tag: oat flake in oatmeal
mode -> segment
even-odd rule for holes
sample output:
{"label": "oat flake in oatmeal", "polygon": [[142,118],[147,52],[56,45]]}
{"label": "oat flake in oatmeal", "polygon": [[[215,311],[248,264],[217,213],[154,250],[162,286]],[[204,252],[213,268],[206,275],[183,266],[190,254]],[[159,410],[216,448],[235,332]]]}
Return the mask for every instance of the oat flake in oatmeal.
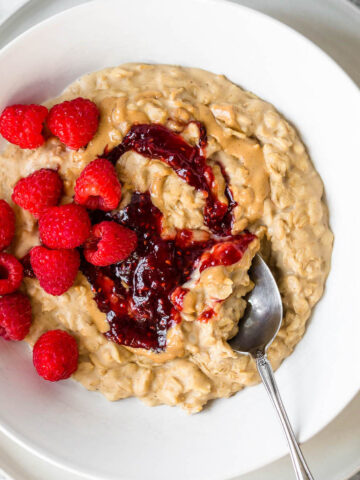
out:
{"label": "oat flake in oatmeal", "polygon": [[[323,201],[323,185],[295,131],[270,104],[243,90],[222,76],[197,69],[171,66],[127,64],[86,75],[70,85],[60,97],[48,102],[47,106],[81,96],[92,100],[98,105],[101,115],[99,130],[87,148],[74,151],[65,148],[57,138],[49,138],[43,146],[35,150],[22,150],[11,144],[0,157],[0,196],[13,206],[17,219],[17,233],[10,251],[20,258],[39,242],[37,224],[32,215],[11,202],[11,193],[17,180],[43,167],[58,169],[66,187],[62,203],[71,203],[77,178],[88,162],[117,147],[134,124],[161,124],[181,136],[191,146],[198,146],[202,124],[207,134],[206,159],[213,176],[211,194],[224,204],[229,205],[229,190],[233,200],[231,232],[235,236],[245,230],[255,235],[240,260],[231,264],[196,268],[183,285],[179,321],[172,324],[164,334],[164,346],[159,349],[135,348],[114,343],[105,334],[109,329],[106,315],[99,310],[89,283],[83,273],[79,273],[74,286],[60,297],[48,295],[40,288],[37,279],[25,278],[24,287],[32,302],[34,319],[27,341],[32,346],[40,335],[49,329],[62,328],[74,334],[80,347],[79,367],[73,377],[90,390],[99,390],[111,401],[135,395],[149,405],[179,405],[190,413],[199,412],[210,399],[230,396],[244,387],[258,382],[256,368],[251,358],[234,353],[226,341],[235,334],[246,304],[243,297],[253,287],[247,273],[253,257],[259,248],[274,270],[283,300],[284,316],[281,330],[268,351],[274,369],[290,354],[303,335],[312,308],[322,295],[326,277],[329,271],[333,237],[328,225],[328,213]],[[129,148],[116,161],[116,168],[123,187],[123,198],[118,210],[123,210],[135,195],[147,195],[162,217],[162,238],[173,239],[182,229],[191,230],[194,238],[205,241],[214,235],[204,214],[208,202],[204,191],[187,182],[163,160],[145,156]]]}

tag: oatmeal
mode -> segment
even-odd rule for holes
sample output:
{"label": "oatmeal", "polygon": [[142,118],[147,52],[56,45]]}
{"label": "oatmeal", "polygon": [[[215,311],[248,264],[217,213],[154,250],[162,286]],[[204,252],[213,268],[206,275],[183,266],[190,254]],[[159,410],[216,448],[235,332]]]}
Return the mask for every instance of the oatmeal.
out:
{"label": "oatmeal", "polygon": [[[178,405],[192,413],[200,411],[210,399],[229,396],[259,380],[253,360],[234,352],[227,342],[237,332],[237,325],[246,307],[245,295],[253,288],[248,273],[253,256],[260,251],[273,269],[282,295],[284,314],[282,326],[268,353],[274,369],[290,354],[303,335],[312,309],[321,296],[329,269],[333,237],[328,225],[327,209],[323,202],[323,186],[296,132],[271,105],[233,84],[224,77],[197,69],[170,66],[129,64],[86,75],[70,85],[60,97],[48,102],[49,106],[81,96],[93,100],[100,110],[100,123],[96,135],[85,148],[70,151],[55,137],[48,138],[44,145],[35,150],[23,150],[10,145],[0,157],[0,196],[13,206],[17,220],[16,234],[10,252],[21,258],[40,243],[36,218],[10,201],[17,180],[42,168],[57,169],[64,183],[63,203],[72,203],[76,180],[85,167],[97,157],[110,159],[115,166],[122,188],[122,201],[115,211],[94,215],[98,221],[114,220],[138,233],[138,246],[127,261],[108,267],[95,267],[83,261],[73,287],[58,297],[44,292],[36,278],[25,277],[23,289],[31,299],[34,321],[26,340],[31,346],[47,330],[61,328],[73,334],[79,346],[79,366],[73,377],[90,390],[98,390],[111,401],[135,395],[149,405]],[[114,306],[120,297],[123,306]],[[135,311],[135,317],[127,314],[128,310]]]}

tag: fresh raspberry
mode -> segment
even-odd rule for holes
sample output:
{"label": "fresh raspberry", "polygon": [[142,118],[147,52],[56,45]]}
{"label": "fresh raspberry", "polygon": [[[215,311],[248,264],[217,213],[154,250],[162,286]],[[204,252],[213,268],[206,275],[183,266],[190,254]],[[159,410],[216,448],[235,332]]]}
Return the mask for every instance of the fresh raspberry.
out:
{"label": "fresh raspberry", "polygon": [[0,254],[0,295],[3,295],[11,293],[18,289],[20,285],[23,278],[23,265],[12,255],[4,252]]}
{"label": "fresh raspberry", "polygon": [[79,356],[77,343],[74,337],[65,331],[61,330],[51,330],[41,335],[35,344],[33,350],[33,363],[38,374],[46,380],[53,382],[69,378],[76,370],[78,366],[78,356]]}
{"label": "fresh raspberry", "polygon": [[41,287],[48,293],[55,296],[65,293],[74,283],[80,263],[80,258],[78,250],[68,250],[64,249],[54,250],[50,250],[42,246],[38,246],[31,249],[30,254],[31,265],[36,276],[39,281]]}
{"label": "fresh raspberry", "polygon": [[25,105],[17,104],[5,108],[0,117],[0,132],[3,137],[10,142],[19,146],[24,149],[33,149],[41,146],[44,142],[44,138],[42,134],[43,125],[48,113],[48,111],[46,107],[39,105]]}
{"label": "fresh raspberry", "polygon": [[15,231],[15,216],[13,210],[5,200],[0,199],[0,251],[8,247],[12,241]]}
{"label": "fresh raspberry", "polygon": [[7,340],[13,340],[18,341],[23,340],[29,331],[32,317],[31,306],[30,302],[27,296],[19,292],[16,292],[6,296],[0,297],[0,336]]}
{"label": "fresh raspberry", "polygon": [[98,128],[99,120],[99,111],[95,103],[85,98],[78,97],[78,98],[55,105],[51,108],[47,120],[47,124],[51,132],[61,140],[68,147],[76,150],[88,144],[95,134]]}
{"label": "fresh raspberry", "polygon": [[84,254],[87,261],[92,264],[98,266],[107,266],[121,261],[127,258],[135,249],[137,245],[137,236],[135,232],[112,221],[105,221],[93,226],[90,236],[84,247]]}
{"label": "fresh raspberry", "polygon": [[15,186],[12,196],[12,200],[21,207],[29,211],[37,218],[49,207],[57,205],[61,196],[63,188],[63,183],[59,175],[56,171],[49,169],[40,169],[26,177],[19,180]]}
{"label": "fresh raspberry", "polygon": [[105,211],[110,211],[116,208],[119,204],[121,197],[121,186],[115,169],[111,162],[105,159],[98,158],[87,165],[80,175],[76,182],[75,189],[75,202],[93,210],[98,209]]}
{"label": "fresh raspberry", "polygon": [[60,206],[48,208],[44,214],[40,217],[39,224],[39,230],[41,239],[44,244],[51,248],[60,248],[71,249],[79,246],[84,243],[90,234],[91,224],[89,216],[85,208],[79,205],[73,204],[68,204]]}

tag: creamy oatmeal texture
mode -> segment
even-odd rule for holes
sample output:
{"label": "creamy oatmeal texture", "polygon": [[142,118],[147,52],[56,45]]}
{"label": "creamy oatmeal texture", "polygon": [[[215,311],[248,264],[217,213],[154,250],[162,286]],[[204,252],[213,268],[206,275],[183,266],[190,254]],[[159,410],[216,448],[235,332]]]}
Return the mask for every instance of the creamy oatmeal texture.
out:
{"label": "creamy oatmeal texture", "polygon": [[[225,340],[236,334],[237,322],[245,308],[244,295],[252,288],[247,272],[258,247],[274,270],[283,299],[284,318],[281,330],[269,350],[269,357],[275,369],[292,351],[303,335],[312,308],[321,296],[329,269],[333,237],[329,229],[327,211],[322,200],[323,185],[295,131],[272,106],[221,77],[202,70],[169,66],[129,64],[86,75],[69,86],[61,97],[49,102],[48,106],[80,96],[93,100],[102,112],[99,130],[86,149],[71,151],[53,137],[37,150],[23,150],[10,145],[0,158],[0,196],[13,206],[17,219],[17,234],[11,251],[20,257],[39,242],[36,222],[32,215],[11,202],[11,193],[17,180],[42,167],[58,169],[65,185],[64,204],[72,201],[75,181],[85,166],[104,151],[118,145],[134,123],[161,123],[178,132],[192,145],[199,139],[199,128],[191,120],[201,121],[206,127],[208,138],[207,157],[214,170],[214,191],[226,203],[224,178],[218,163],[224,167],[236,205],[234,212],[233,235],[247,229],[259,237],[250,244],[242,259],[235,265],[210,267],[201,272],[195,270],[186,285],[189,290],[184,299],[182,322],[168,330],[166,351],[159,353],[125,347],[108,341],[102,333],[109,330],[105,315],[99,311],[87,280],[80,272],[74,286],[59,298],[46,294],[35,279],[25,278],[24,287],[32,301],[34,320],[27,340],[31,346],[44,331],[56,328],[67,329],[75,335],[80,347],[80,363],[74,378],[91,390],[99,390],[111,401],[135,395],[149,405],[165,404],[178,405],[192,413],[201,410],[208,400],[228,396],[258,381],[255,364],[249,357],[235,354]],[[132,192],[150,192],[152,201],[164,215],[164,235],[171,236],[178,229],[192,229],[199,238],[208,235],[203,213],[205,202],[203,193],[186,183],[165,163],[128,151],[118,161],[116,166],[123,189],[122,207],[129,202]],[[198,321],[199,314],[211,307],[217,314],[207,322]]]}

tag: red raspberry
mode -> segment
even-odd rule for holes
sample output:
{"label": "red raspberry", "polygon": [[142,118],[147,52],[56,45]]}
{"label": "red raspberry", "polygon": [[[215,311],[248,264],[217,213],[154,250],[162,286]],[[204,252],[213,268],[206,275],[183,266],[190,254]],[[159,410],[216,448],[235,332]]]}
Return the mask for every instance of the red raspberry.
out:
{"label": "red raspberry", "polygon": [[19,180],[15,186],[12,196],[12,200],[21,207],[29,211],[37,218],[45,211],[47,207],[54,206],[58,204],[62,193],[63,183],[59,175],[56,171],[49,169],[41,169],[34,172],[28,176]]}
{"label": "red raspberry", "polygon": [[115,169],[111,162],[105,159],[98,158],[87,165],[80,175],[76,182],[75,189],[75,202],[93,210],[98,209],[105,211],[110,211],[116,208],[119,204],[121,197],[121,186]]}
{"label": "red raspberry", "polygon": [[38,374],[46,380],[53,382],[69,378],[76,370],[78,366],[78,347],[75,338],[64,330],[51,330],[41,335],[35,344],[33,350],[33,362]]}
{"label": "red raspberry", "polygon": [[19,146],[25,149],[33,149],[41,146],[44,142],[44,138],[42,134],[43,125],[48,113],[48,111],[46,107],[39,105],[25,105],[17,104],[5,108],[0,117],[0,132],[3,137],[10,142]]}
{"label": "red raspberry", "polygon": [[44,244],[51,248],[60,248],[71,249],[79,246],[84,243],[90,234],[91,224],[89,216],[85,208],[79,205],[70,204],[48,208],[44,214],[40,217],[39,224],[39,230],[41,239]]}
{"label": "red raspberry", "polygon": [[15,216],[13,210],[5,200],[0,199],[0,251],[8,247],[12,241],[15,231]]}
{"label": "red raspberry", "polygon": [[57,296],[66,292],[73,284],[79,268],[80,262],[79,252],[76,250],[67,250],[63,249],[55,250],[50,250],[42,246],[38,246],[31,249],[30,256],[31,265],[36,276],[39,281],[41,287],[49,294]]}
{"label": "red raspberry", "polygon": [[11,293],[18,289],[20,285],[23,278],[23,265],[12,255],[4,252],[0,254],[0,295],[3,295]]}
{"label": "red raspberry", "polygon": [[13,340],[18,341],[23,340],[29,331],[32,317],[31,306],[30,302],[27,296],[19,292],[17,292],[1,297],[0,298],[0,336],[7,340]]}
{"label": "red raspberry", "polygon": [[129,229],[124,227],[113,221],[105,221],[93,226],[89,240],[85,243],[84,254],[87,261],[92,264],[98,266],[107,266],[121,261],[127,258],[135,249],[137,245],[137,238],[136,233]]}
{"label": "red raspberry", "polygon": [[53,106],[50,110],[47,120],[47,124],[51,132],[61,140],[68,147],[76,150],[88,144],[95,134],[98,128],[99,120],[99,111],[95,103],[87,99],[79,97],[73,100],[63,102]]}

